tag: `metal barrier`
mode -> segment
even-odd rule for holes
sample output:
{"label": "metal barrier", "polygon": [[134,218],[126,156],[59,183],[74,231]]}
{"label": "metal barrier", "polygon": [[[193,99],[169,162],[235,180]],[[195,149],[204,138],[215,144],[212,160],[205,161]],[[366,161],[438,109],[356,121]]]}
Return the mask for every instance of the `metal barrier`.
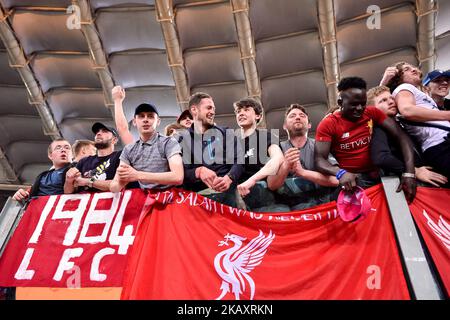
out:
{"label": "metal barrier", "polygon": [[405,272],[410,284],[415,299],[420,300],[437,300],[444,299],[444,295],[433,272],[421,242],[405,197],[403,191],[397,193],[396,190],[400,182],[399,178],[395,177],[383,177],[382,182],[394,228],[399,248],[401,258],[405,267]]}
{"label": "metal barrier", "polygon": [[[441,300],[446,298],[440,286],[424,248],[420,240],[420,235],[414,223],[413,218],[405,198],[403,192],[396,193],[396,190],[400,182],[397,177],[383,177],[382,182],[393,224],[393,228],[397,239],[400,256],[404,266],[406,279],[407,278],[413,299],[422,300]],[[26,208],[9,197],[3,209],[0,214],[0,257],[19,222]]]}
{"label": "metal barrier", "polygon": [[4,250],[8,241],[12,235],[19,222],[22,215],[24,211],[24,207],[18,202],[9,197],[4,206],[0,214],[0,258]]}

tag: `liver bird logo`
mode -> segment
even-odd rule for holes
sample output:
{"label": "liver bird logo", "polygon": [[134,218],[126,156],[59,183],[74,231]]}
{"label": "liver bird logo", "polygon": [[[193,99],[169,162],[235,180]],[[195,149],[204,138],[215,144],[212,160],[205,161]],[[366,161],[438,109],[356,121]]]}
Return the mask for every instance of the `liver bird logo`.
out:
{"label": "liver bird logo", "polygon": [[275,237],[271,230],[267,236],[260,230],[259,235],[243,246],[243,242],[247,239],[235,234],[228,234],[224,236],[224,240],[219,241],[219,246],[229,246],[229,241],[233,242],[233,246],[218,253],[214,260],[214,265],[217,273],[222,279],[221,288],[222,292],[216,300],[221,300],[227,293],[231,292],[234,296],[236,300],[240,300],[240,295],[247,290],[250,290],[250,300],[253,300],[255,292],[255,284],[249,273],[257,266],[261,264],[267,249]]}
{"label": "liver bird logo", "polygon": [[432,219],[431,219],[425,210],[423,210],[423,214],[427,220],[427,224],[436,235],[442,242],[446,248],[450,251],[450,225],[440,214],[437,225]]}

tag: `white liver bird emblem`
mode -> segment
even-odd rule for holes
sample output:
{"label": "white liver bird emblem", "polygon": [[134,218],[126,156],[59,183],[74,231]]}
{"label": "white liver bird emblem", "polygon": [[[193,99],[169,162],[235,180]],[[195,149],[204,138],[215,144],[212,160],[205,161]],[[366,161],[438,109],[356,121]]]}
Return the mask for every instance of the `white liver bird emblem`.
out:
{"label": "white liver bird emblem", "polygon": [[217,254],[214,260],[215,270],[222,279],[221,288],[222,292],[216,300],[221,300],[230,290],[234,295],[236,300],[239,300],[242,293],[246,291],[246,282],[250,290],[250,300],[253,300],[255,292],[255,284],[249,273],[257,266],[261,264],[268,247],[275,237],[271,230],[266,237],[260,229],[259,235],[253,239],[246,245],[242,247],[245,238],[235,234],[228,234],[224,236],[224,240],[219,241],[219,246],[229,245],[228,242],[231,241],[234,243],[233,247],[224,250]]}
{"label": "white liver bird emblem", "polygon": [[428,225],[442,242],[446,248],[450,251],[450,224],[446,222],[444,218],[440,215],[439,219],[437,224],[431,219],[425,210],[423,210],[423,214],[427,220]]}

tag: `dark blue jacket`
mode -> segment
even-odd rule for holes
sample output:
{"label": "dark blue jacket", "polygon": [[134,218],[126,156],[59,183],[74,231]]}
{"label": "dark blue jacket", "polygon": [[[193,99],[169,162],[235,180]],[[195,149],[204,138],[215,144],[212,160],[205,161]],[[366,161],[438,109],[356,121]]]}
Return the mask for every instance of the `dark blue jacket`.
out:
{"label": "dark blue jacket", "polygon": [[236,137],[233,130],[223,127],[213,126],[208,131],[203,134],[196,134],[192,125],[190,129],[181,131],[178,135],[177,139],[181,146],[184,166],[184,177],[183,188],[194,191],[199,191],[208,188],[201,180],[195,177],[195,169],[199,167],[203,166],[215,172],[218,176],[222,177],[229,174],[233,181],[237,182],[244,170],[244,165],[238,162],[238,154],[243,159],[241,146]]}

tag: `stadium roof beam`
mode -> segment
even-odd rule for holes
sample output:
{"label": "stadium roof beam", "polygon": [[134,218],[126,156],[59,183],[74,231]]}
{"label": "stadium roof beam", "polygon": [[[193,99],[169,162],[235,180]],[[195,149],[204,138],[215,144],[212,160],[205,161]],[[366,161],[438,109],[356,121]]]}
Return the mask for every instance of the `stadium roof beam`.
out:
{"label": "stadium roof beam", "polygon": [[8,160],[6,157],[4,152],[0,146],[0,171],[1,169],[0,176],[0,181],[4,181],[12,183],[19,183],[19,180],[14,170],[12,165]]}
{"label": "stadium roof beam", "polygon": [[328,105],[329,110],[336,108],[337,94],[337,84],[340,78],[340,71],[338,57],[336,33],[336,25],[333,0],[318,0],[317,4],[319,25],[319,35],[322,47],[324,67],[324,76],[325,84],[327,89]]}
{"label": "stadium roof beam", "polygon": [[30,185],[12,184],[6,184],[0,183],[0,190],[3,191],[17,191],[19,189],[26,189],[31,186]]}
{"label": "stadium roof beam", "polygon": [[[256,50],[249,17],[249,0],[231,0],[232,9],[237,33],[241,59],[243,67],[247,91],[248,96],[255,98],[261,101],[261,86],[256,64]],[[264,129],[267,125],[265,111],[263,107],[263,114],[262,121],[258,122],[258,127],[263,127]]]}
{"label": "stadium roof beam", "polygon": [[0,36],[8,53],[11,67],[17,70],[26,88],[29,95],[29,103],[35,106],[42,120],[43,124],[44,134],[54,139],[61,137],[61,133],[50,109],[44,97],[42,89],[38,83],[34,74],[29,65],[29,61],[26,57],[20,45],[8,20],[8,15],[6,15],[3,7],[0,3]]}
{"label": "stadium roof beam", "polygon": [[182,110],[187,109],[190,96],[190,89],[188,85],[188,81],[184,63],[183,55],[176,29],[174,19],[175,19],[171,0],[156,0],[155,3],[157,18],[157,20],[160,24],[162,31],[167,51],[168,61],[169,67],[171,68],[172,74],[174,80],[177,99],[178,104]]}
{"label": "stadium roof beam", "polygon": [[249,16],[249,4],[248,0],[231,0],[232,8],[238,37],[241,59],[243,66],[248,95],[260,99],[261,97],[261,88],[255,58],[256,60],[256,52]]}
{"label": "stadium roof beam", "polygon": [[81,19],[80,24],[81,30],[88,44],[90,55],[94,63],[93,67],[100,79],[103,91],[105,102],[105,106],[109,108],[113,114],[112,108],[114,105],[111,94],[111,91],[114,86],[114,81],[110,72],[106,55],[103,49],[102,44],[91,13],[91,8],[87,0],[74,0],[73,3],[79,7]]}
{"label": "stadium roof beam", "polygon": [[436,14],[438,9],[437,6],[437,1],[433,0],[416,0],[416,11],[418,27],[417,34],[417,53],[419,64],[421,71],[425,74],[435,69],[436,56],[435,45]]}

